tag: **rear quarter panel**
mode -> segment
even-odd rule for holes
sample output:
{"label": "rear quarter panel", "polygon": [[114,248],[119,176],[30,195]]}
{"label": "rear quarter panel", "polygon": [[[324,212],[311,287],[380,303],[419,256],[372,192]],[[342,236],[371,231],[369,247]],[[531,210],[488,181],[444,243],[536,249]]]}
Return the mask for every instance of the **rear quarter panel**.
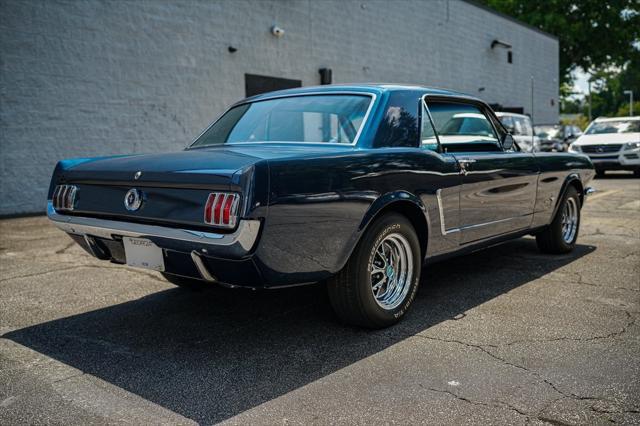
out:
{"label": "rear quarter panel", "polygon": [[378,200],[385,199],[384,203],[398,201],[402,198],[410,198],[422,208],[429,227],[439,227],[438,211],[435,196],[437,189],[456,186],[459,182],[459,175],[454,162],[445,162],[437,154],[415,148],[382,148],[367,150],[355,149],[352,153],[294,160],[270,161],[270,188],[268,214],[255,258],[263,272],[266,286],[284,285],[322,280],[339,271],[345,264],[365,228],[374,216],[367,213],[380,207]]}

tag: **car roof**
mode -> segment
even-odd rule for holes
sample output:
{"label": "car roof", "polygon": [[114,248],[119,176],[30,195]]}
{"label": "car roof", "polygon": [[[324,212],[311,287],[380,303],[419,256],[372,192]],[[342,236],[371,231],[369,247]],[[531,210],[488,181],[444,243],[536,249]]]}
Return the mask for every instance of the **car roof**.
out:
{"label": "car roof", "polygon": [[480,99],[467,94],[450,90],[418,85],[382,83],[359,83],[357,84],[337,84],[314,86],[308,86],[282,90],[265,93],[249,97],[239,102],[240,103],[250,102],[278,97],[301,95],[312,93],[322,93],[349,92],[381,95],[387,92],[410,91],[417,91],[422,93],[422,95],[445,96],[449,96],[462,98],[484,102]]}
{"label": "car roof", "polygon": [[623,117],[599,117],[594,120],[596,122],[602,122],[621,121],[635,121],[640,120],[640,116],[625,116]]}

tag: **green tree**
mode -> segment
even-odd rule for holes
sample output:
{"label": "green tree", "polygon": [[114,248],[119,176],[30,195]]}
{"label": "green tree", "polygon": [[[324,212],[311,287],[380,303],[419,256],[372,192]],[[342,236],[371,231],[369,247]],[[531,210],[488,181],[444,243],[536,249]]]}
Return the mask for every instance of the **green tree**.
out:
{"label": "green tree", "polygon": [[[633,90],[635,100],[640,100],[640,52],[635,52],[621,69],[612,71],[599,71],[594,73],[593,80],[594,81],[592,93],[592,114],[594,117],[605,116],[628,115],[629,110],[629,96],[623,93],[627,90]],[[634,101],[634,114],[640,114],[640,110],[636,109]]]}
{"label": "green tree", "polygon": [[571,82],[571,72],[579,67],[590,73],[616,66],[621,68],[640,47],[640,0],[480,0],[490,7],[554,35],[558,37],[560,46],[560,73],[563,82]]}

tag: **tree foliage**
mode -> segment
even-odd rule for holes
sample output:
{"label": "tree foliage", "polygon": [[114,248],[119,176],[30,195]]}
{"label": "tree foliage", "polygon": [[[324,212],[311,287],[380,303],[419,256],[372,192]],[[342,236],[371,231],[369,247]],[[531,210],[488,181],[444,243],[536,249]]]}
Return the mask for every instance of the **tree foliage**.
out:
{"label": "tree foliage", "polygon": [[560,46],[560,72],[563,83],[571,81],[571,72],[579,67],[590,73],[616,66],[621,68],[640,48],[640,0],[481,0],[488,6],[558,37]]}
{"label": "tree foliage", "polygon": [[[635,100],[640,100],[640,52],[635,52],[621,70],[607,71],[599,71],[593,74],[592,103],[592,113],[593,117],[609,115],[628,115],[629,101],[629,96],[623,93],[627,90],[632,90],[634,95]],[[640,111],[634,106],[635,115],[640,115]]]}

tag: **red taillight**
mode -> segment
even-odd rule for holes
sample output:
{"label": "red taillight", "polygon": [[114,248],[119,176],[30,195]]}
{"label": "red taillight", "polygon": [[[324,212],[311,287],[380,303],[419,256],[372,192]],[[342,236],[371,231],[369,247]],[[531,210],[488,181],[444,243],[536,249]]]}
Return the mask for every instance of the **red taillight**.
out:
{"label": "red taillight", "polygon": [[205,223],[211,223],[212,215],[212,207],[214,203],[215,198],[214,194],[210,194],[207,200],[205,207],[205,214],[204,219]]}
{"label": "red taillight", "polygon": [[204,219],[205,223],[222,227],[231,228],[235,227],[237,220],[237,213],[239,202],[239,195],[232,193],[210,193],[205,206]]}
{"label": "red taillight", "polygon": [[55,210],[60,211],[70,211],[74,210],[75,204],[77,198],[78,188],[73,185],[59,185],[55,187],[52,199],[53,206]]}

